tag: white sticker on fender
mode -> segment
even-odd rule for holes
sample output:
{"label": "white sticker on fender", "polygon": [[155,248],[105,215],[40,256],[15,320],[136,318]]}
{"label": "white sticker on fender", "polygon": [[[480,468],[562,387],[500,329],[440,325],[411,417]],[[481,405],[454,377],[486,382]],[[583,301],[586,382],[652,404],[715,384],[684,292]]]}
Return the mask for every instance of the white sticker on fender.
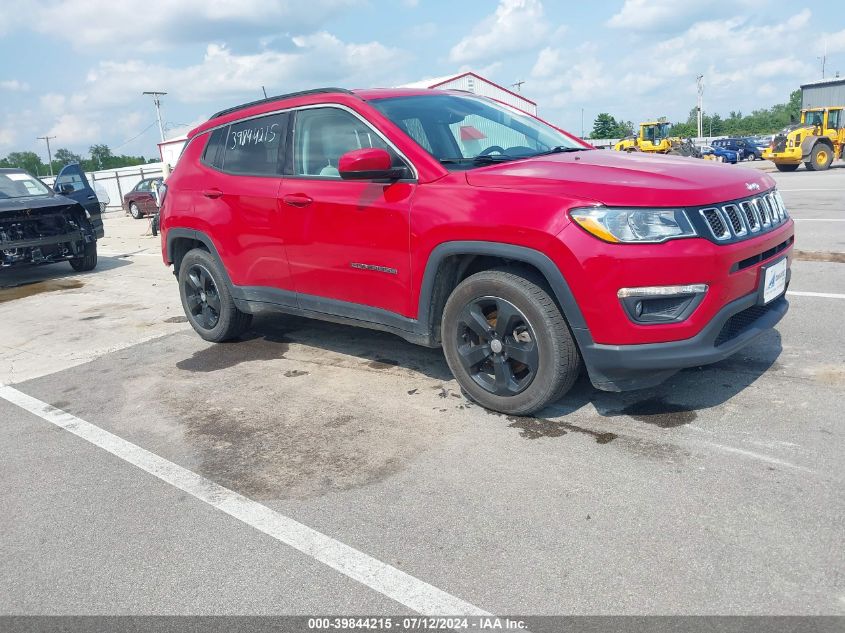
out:
{"label": "white sticker on fender", "polygon": [[764,304],[769,302],[783,294],[786,285],[787,269],[787,260],[784,259],[765,270],[763,298]]}

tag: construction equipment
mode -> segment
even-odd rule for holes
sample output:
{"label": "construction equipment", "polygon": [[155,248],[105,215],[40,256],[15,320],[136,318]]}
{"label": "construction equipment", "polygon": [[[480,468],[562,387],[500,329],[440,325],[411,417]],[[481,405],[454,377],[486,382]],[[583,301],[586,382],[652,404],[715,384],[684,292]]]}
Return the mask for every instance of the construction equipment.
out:
{"label": "construction equipment", "polygon": [[762,157],[775,163],[778,170],[784,172],[795,171],[803,161],[808,170],[825,171],[836,158],[845,159],[845,108],[837,106],[808,108],[802,110],[800,123],[789,126],[774,137],[770,146],[763,151]]}
{"label": "construction equipment", "polygon": [[626,137],[617,142],[613,149],[617,151],[658,153],[701,157],[699,153],[691,142],[685,141],[678,137],[668,137],[669,129],[671,125],[669,122],[660,120],[640,123],[638,136]]}

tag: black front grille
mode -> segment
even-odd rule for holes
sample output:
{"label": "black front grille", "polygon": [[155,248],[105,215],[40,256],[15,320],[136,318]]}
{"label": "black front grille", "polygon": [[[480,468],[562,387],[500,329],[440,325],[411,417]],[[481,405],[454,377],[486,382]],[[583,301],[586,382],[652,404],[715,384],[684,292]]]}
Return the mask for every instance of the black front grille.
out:
{"label": "black front grille", "polygon": [[733,229],[736,234],[742,234],[745,230],[741,219],[740,219],[736,205],[725,205],[724,210],[727,215]]}
{"label": "black front grille", "polygon": [[703,211],[704,217],[708,224],[714,236],[718,238],[727,234],[727,230],[722,221],[716,209],[707,209]]}
{"label": "black front grille", "polygon": [[785,135],[779,135],[774,138],[773,145],[773,150],[776,152],[782,152],[786,150],[787,139]]}
{"label": "black front grille", "polygon": [[791,237],[774,247],[750,257],[740,261],[732,267],[731,272],[735,272],[747,268],[765,260],[781,252],[790,246],[794,241],[794,236],[789,236]]}
{"label": "black front grille", "polygon": [[740,206],[750,229],[755,232],[758,226],[757,220],[750,202],[742,202]]}
{"label": "black front grille", "polygon": [[762,306],[753,306],[739,312],[728,319],[723,326],[715,340],[714,345],[719,346],[730,341],[748,330],[763,316],[775,307],[783,299],[778,299],[769,304]]}

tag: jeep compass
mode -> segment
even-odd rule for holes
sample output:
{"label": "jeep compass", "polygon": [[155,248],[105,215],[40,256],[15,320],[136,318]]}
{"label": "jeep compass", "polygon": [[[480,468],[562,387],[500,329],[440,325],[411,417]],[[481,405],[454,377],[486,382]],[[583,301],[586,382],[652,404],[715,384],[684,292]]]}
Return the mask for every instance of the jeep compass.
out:
{"label": "jeep compass", "polygon": [[202,338],[217,342],[239,337],[259,311],[276,311],[388,331],[420,345],[442,347],[449,367],[467,395],[485,407],[510,414],[529,414],[560,398],[572,386],[583,366],[597,389],[620,391],[656,385],[678,370],[723,360],[776,324],[786,312],[794,227],[772,179],[765,174],[689,158],[616,153],[600,150],[512,106],[465,92],[403,89],[348,90],[329,88],[275,97],[221,111],[192,131],[176,168],[163,188],[160,218],[163,258],[174,270],[187,319]]}

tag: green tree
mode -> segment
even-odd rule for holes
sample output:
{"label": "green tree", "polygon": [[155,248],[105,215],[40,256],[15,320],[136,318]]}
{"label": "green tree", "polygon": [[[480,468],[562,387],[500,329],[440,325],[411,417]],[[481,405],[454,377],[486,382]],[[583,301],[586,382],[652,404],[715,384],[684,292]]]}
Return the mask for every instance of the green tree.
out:
{"label": "green tree", "polygon": [[81,163],[83,159],[81,156],[65,148],[58,148],[54,155],[54,162],[58,163],[62,166],[72,163]]}
{"label": "green tree", "polygon": [[23,169],[34,175],[41,176],[49,175],[47,167],[36,153],[28,151],[22,152],[12,152],[4,159],[7,166]]}
{"label": "green tree", "polygon": [[600,113],[594,121],[593,129],[590,135],[590,138],[595,139],[606,139],[613,138],[613,134],[616,130],[618,125],[614,117],[607,113]]}
{"label": "green tree", "polygon": [[93,166],[96,166],[95,169],[107,169],[113,167],[111,164],[113,156],[110,148],[104,144],[96,144],[89,148],[90,159]]}

